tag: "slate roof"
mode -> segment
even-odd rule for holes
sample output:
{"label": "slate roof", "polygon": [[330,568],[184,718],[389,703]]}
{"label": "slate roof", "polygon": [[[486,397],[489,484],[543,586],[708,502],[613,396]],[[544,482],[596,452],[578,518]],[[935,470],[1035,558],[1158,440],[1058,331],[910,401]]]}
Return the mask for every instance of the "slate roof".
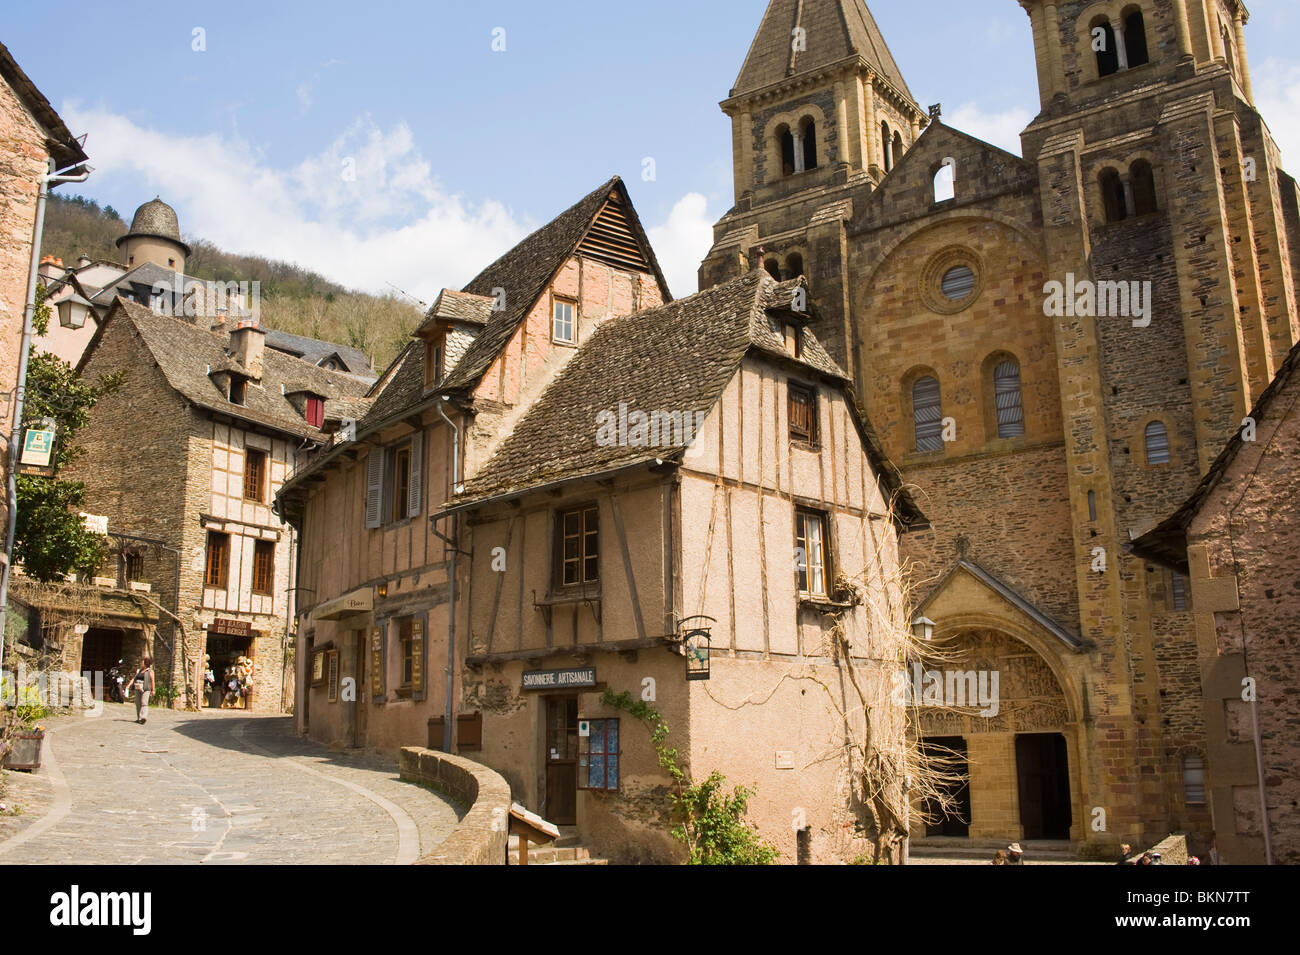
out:
{"label": "slate roof", "polygon": [[494,289],[505,289],[504,309],[493,313],[482,331],[443,384],[442,392],[473,390],[562,265],[573,254],[611,193],[617,191],[625,203],[633,231],[667,298],[668,288],[620,177],[615,176],[526,238],[473,279],[462,291],[479,296],[494,297]]}
{"label": "slate roof", "polygon": [[[1242,432],[1239,428],[1218,456],[1192,494],[1176,511],[1156,526],[1127,545],[1132,553],[1187,573],[1188,567],[1186,532],[1204,504],[1220,483],[1244,444]],[[1259,398],[1249,416],[1258,424],[1264,421],[1272,403],[1285,388],[1300,366],[1300,343],[1296,343],[1279,368],[1272,381]]]}
{"label": "slate roof", "polygon": [[[626,403],[629,410],[704,413],[712,409],[747,354],[757,352],[831,381],[851,397],[848,377],[832,360],[810,330],[805,330],[800,360],[785,351],[777,320],[787,310],[793,288],[805,286],[802,278],[779,284],[764,270],[753,270],[744,276],[667,305],[608,321],[600,326],[530,408],[511,433],[450,506],[460,507],[556,483],[671,458],[685,451],[685,444],[648,448],[623,445],[601,446],[597,439],[597,415]],[[868,430],[862,431],[868,451],[887,484],[899,485],[898,473],[883,457]],[[909,496],[901,506],[906,524],[923,520]]]}
{"label": "slate roof", "polygon": [[481,326],[486,325],[492,316],[492,309],[495,299],[489,295],[477,295],[444,288],[429,311],[417,332],[437,320],[461,322]]}
{"label": "slate roof", "polygon": [[182,247],[188,256],[192,251],[191,247],[181,240],[177,215],[174,209],[158,197],[137,207],[129,231],[118,238],[115,243],[119,249],[128,238],[143,236],[162,238],[176,243]]}
{"label": "slate roof", "polygon": [[[778,83],[795,74],[815,70],[855,54],[862,56],[885,80],[909,100],[913,97],[867,5],[861,0],[771,0],[731,93],[734,97]],[[792,35],[797,26],[806,30],[806,51],[793,51]]]}
{"label": "slate roof", "polygon": [[349,374],[363,378],[372,383],[376,378],[370,360],[364,351],[347,346],[269,328],[266,328],[266,347],[289,354],[316,365],[333,356],[337,356]]}
{"label": "slate roof", "polygon": [[265,349],[260,387],[250,382],[244,405],[231,404],[209,375],[223,368],[237,368],[228,354],[229,336],[155,311],[119,297],[89,344],[78,368],[82,370],[97,350],[98,341],[114,323],[125,321],[133,326],[172,388],[196,406],[299,436],[321,441],[321,431],[309,425],[281,391],[281,384],[288,390],[308,389],[328,399],[361,398],[368,386],[354,377],[333,372],[270,349]]}

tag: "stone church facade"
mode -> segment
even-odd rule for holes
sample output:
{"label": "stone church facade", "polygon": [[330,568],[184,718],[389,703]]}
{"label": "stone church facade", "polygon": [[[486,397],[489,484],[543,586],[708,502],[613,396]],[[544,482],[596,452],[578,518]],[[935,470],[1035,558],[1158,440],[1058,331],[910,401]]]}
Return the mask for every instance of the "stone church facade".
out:
{"label": "stone church facade", "polygon": [[917,611],[935,622],[934,639],[958,653],[964,667],[999,672],[1002,704],[990,717],[920,712],[918,732],[965,757],[970,777],[960,813],[914,824],[914,836],[1065,840],[1098,855],[1120,842],[1149,844],[1178,829],[1204,854],[1214,839],[1192,590],[1183,575],[1133,555],[1128,546],[1187,499],[1279,369],[1298,337],[1294,271],[1300,260],[1298,192],[1254,103],[1244,38],[1248,11],[1235,0],[1026,0],[1042,108],[1023,134],[1019,157],[944,125],[941,110],[917,104],[862,0],[772,0],[723,110],[732,119],[736,204],[715,226],[715,243],[699,270],[702,289],[760,265],[783,279],[806,275],[827,351],[854,376],[858,398],[934,527],[905,537],[900,546],[914,564]]}

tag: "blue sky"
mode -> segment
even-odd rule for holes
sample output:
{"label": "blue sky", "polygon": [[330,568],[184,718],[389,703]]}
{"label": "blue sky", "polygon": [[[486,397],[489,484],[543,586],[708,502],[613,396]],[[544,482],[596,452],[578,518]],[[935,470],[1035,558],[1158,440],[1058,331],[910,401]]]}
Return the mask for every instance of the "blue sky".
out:
{"label": "blue sky", "polygon": [[[299,262],[349,286],[382,292],[389,282],[429,302],[442,286],[458,287],[518,239],[616,172],[624,176],[677,295],[695,291],[693,270],[709,245],[709,225],[731,205],[730,128],[716,104],[728,94],[765,6],[765,0],[567,0],[563,2],[280,2],[106,3],[66,0],[57,17],[8,18],[1,39],[86,145],[97,172],[76,190],[128,213],[156,193],[177,207],[183,230],[237,250]],[[920,104],[943,103],[946,122],[1018,152],[1018,132],[1038,109],[1028,17],[1014,0],[876,0],[870,6]],[[1258,103],[1288,156],[1300,157],[1300,5],[1293,0],[1254,0],[1247,35]],[[646,157],[655,159],[655,181],[641,178]],[[505,52],[492,50],[495,29],[504,28]]]}

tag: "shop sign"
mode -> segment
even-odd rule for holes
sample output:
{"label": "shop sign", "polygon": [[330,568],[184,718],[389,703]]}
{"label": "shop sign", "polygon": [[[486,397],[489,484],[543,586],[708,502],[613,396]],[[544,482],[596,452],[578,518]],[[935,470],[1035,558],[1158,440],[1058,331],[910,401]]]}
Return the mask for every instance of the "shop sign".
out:
{"label": "shop sign", "polygon": [[522,690],[529,691],[595,686],[596,681],[596,672],[594,667],[548,670],[539,670],[525,671],[522,675]]}
{"label": "shop sign", "polygon": [[228,636],[247,637],[252,637],[252,626],[250,622],[242,621],[226,618],[216,618],[208,628],[208,633]]}

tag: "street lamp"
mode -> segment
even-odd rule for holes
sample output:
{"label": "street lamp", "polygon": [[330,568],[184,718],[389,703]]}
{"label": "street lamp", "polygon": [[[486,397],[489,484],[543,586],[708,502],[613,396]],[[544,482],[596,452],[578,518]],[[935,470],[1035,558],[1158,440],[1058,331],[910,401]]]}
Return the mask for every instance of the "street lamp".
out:
{"label": "street lamp", "polygon": [[74,290],[71,295],[56,304],[60,326],[71,329],[81,329],[84,325],[92,304]]}
{"label": "street lamp", "polygon": [[911,629],[914,636],[925,641],[930,641],[933,636],[934,629],[936,625],[934,621],[923,615],[914,619],[911,624]]}

